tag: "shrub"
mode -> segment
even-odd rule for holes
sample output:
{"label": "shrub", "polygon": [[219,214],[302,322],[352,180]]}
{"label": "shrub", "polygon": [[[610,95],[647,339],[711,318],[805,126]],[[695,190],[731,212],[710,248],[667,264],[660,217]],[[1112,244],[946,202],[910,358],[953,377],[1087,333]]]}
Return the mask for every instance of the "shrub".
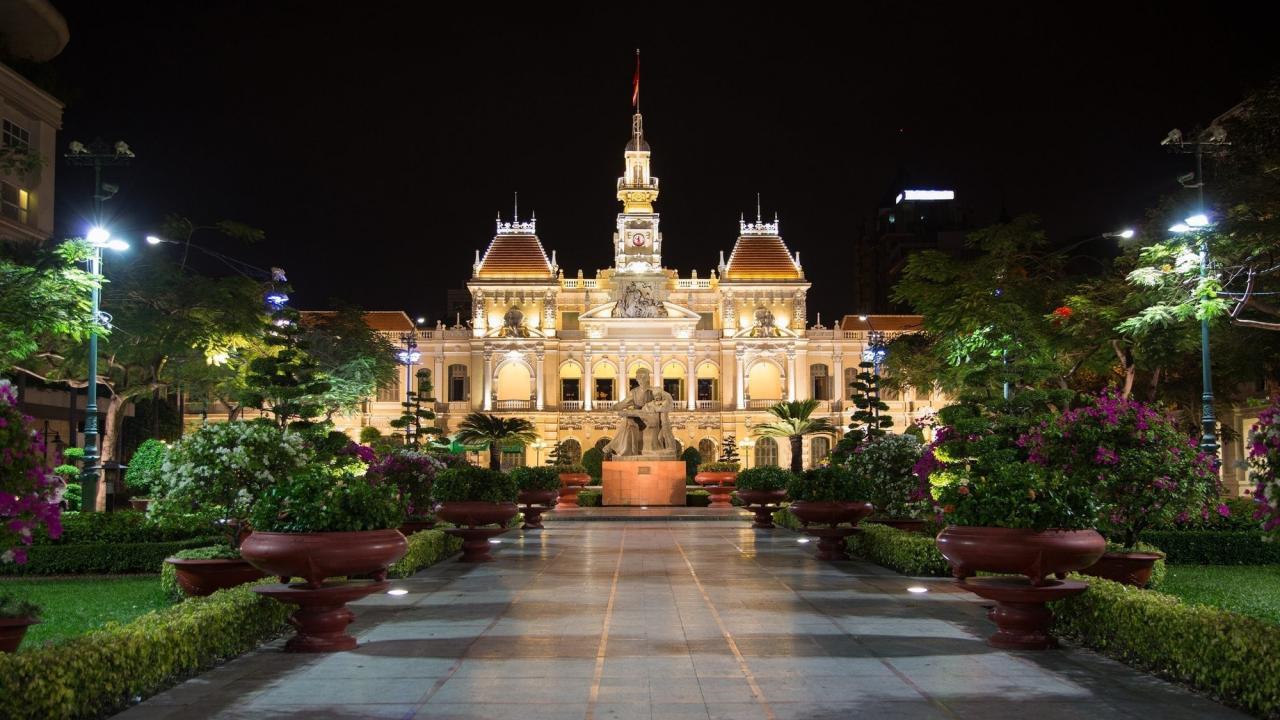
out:
{"label": "shrub", "polygon": [[1187,684],[1264,718],[1280,713],[1280,636],[1274,624],[1208,606],[1186,605],[1173,596],[1088,577],[1089,591],[1053,605],[1056,632],[1129,664]]}
{"label": "shrub", "polygon": [[705,490],[691,490],[686,492],[685,502],[687,507],[706,507],[710,505],[711,500],[709,492]]}
{"label": "shrub", "polygon": [[1255,509],[1255,519],[1261,522],[1262,528],[1280,539],[1280,403],[1276,403],[1261,412],[1257,423],[1252,426],[1248,439],[1250,475],[1255,482],[1254,496],[1257,501]]}
{"label": "shrub", "polygon": [[62,515],[63,533],[58,539],[39,538],[34,545],[78,545],[104,543],[141,543],[174,541],[213,535],[218,531],[210,517],[198,515],[174,515],[157,519],[139,511],[123,510],[111,513],[91,512],[67,512]]}
{"label": "shrub", "polygon": [[792,473],[777,466],[761,466],[754,468],[750,468],[739,472],[735,484],[736,489],[752,491],[773,491],[786,489],[793,478]]}
{"label": "shrub", "polygon": [[598,507],[602,506],[602,492],[593,490],[583,490],[577,495],[578,507]]}
{"label": "shrub", "polygon": [[962,472],[942,487],[935,487],[934,494],[942,509],[945,522],[958,525],[1043,530],[1050,528],[1073,529],[1090,529],[1096,526],[1099,506],[1093,487],[1085,483],[1075,482],[1056,469],[1032,463],[1012,462],[1006,465],[994,468],[978,478]]}
{"label": "shrub", "polygon": [[860,532],[847,538],[847,546],[854,555],[906,575],[945,577],[951,575],[950,566],[938,550],[934,538],[930,536],[907,532],[883,525],[871,524],[862,524]]}
{"label": "shrub", "polygon": [[0,717],[18,719],[55,718],[94,718],[112,714],[197,672],[252,649],[279,633],[293,608],[259,596],[248,586],[241,586],[141,616],[126,624],[107,623],[103,628],[57,644],[25,650],[14,654],[0,654]]}
{"label": "shrub", "polygon": [[207,537],[167,542],[129,543],[104,543],[100,544],[35,546],[29,549],[29,563],[20,566],[13,564],[0,565],[0,575],[109,574],[154,573],[163,559],[180,550],[217,543],[219,539],[215,535]]}
{"label": "shrub", "polygon": [[158,493],[164,486],[162,475],[162,468],[168,453],[168,446],[158,439],[147,439],[135,450],[129,461],[124,480],[127,486],[144,497],[150,497]]}
{"label": "shrub", "polygon": [[411,534],[407,539],[408,549],[404,557],[390,567],[388,571],[388,577],[402,578],[411,576],[420,570],[435,564],[459,551],[462,543],[461,539],[448,535],[440,527]]}
{"label": "shrub", "polygon": [[[169,556],[174,558],[187,560],[204,559],[239,559],[239,554],[236,550],[225,545],[212,545],[181,550]],[[160,565],[160,582],[162,590],[171,601],[178,602],[186,599],[186,595],[182,591],[177,581],[176,570],[173,565],[162,561]]]}
{"label": "shrub", "polygon": [[445,467],[444,463],[428,454],[410,450],[402,450],[388,453],[369,467],[367,473],[369,477],[385,482],[389,482],[397,488],[397,497],[404,509],[407,517],[428,517],[431,513],[431,488],[435,478]]}
{"label": "shrub", "polygon": [[1149,527],[1187,513],[1205,511],[1218,494],[1218,481],[1212,458],[1197,449],[1196,441],[1180,430],[1170,418],[1138,402],[1110,393],[1090,399],[1088,404],[1039,423],[1017,441],[1028,450],[1028,461],[1061,471],[1074,484],[1093,487],[1102,503],[1099,527],[1125,547],[1133,548]]}
{"label": "shrub", "polygon": [[260,531],[294,533],[367,531],[397,527],[404,521],[404,511],[397,498],[398,489],[394,484],[382,481],[377,477],[359,477],[322,467],[313,467],[276,482],[264,490],[255,505],[250,518],[253,528]]}
{"label": "shrub", "polygon": [[599,447],[594,447],[584,452],[582,459],[582,464],[594,480],[600,480],[602,476],[602,467],[604,459],[603,451]]}
{"label": "shrub", "polygon": [[697,469],[706,472],[738,472],[740,467],[739,463],[735,461],[732,462],[722,461],[701,463]]}
{"label": "shrub", "polygon": [[690,446],[681,453],[680,458],[686,463],[686,475],[687,481],[692,481],[700,468],[702,461],[701,454],[696,447]]}
{"label": "shrub", "polygon": [[367,445],[371,445],[376,441],[382,439],[383,435],[377,427],[367,426],[361,429],[359,433],[359,443]]}
{"label": "shrub", "polygon": [[557,473],[587,473],[587,470],[585,466],[579,463],[573,464],[560,464],[553,466]]}
{"label": "shrub", "polygon": [[1173,564],[1240,565],[1280,564],[1280,542],[1268,542],[1261,530],[1255,529],[1248,531],[1149,531],[1143,534],[1147,542],[1161,549],[1166,555],[1166,562]]}
{"label": "shrub", "polygon": [[26,549],[40,533],[55,538],[60,534],[61,497],[64,484],[62,479],[46,466],[44,437],[28,425],[28,419],[17,407],[17,392],[7,380],[0,380],[0,497],[0,566],[26,563]]}
{"label": "shrub", "polygon": [[516,502],[518,490],[515,479],[509,475],[488,469],[468,466],[448,469],[438,475],[432,488],[432,497],[437,502],[464,502],[468,501],[502,503]]}
{"label": "shrub", "polygon": [[922,483],[913,469],[923,453],[923,444],[913,435],[889,434],[857,445],[846,462],[853,473],[866,477],[870,481],[871,495],[866,499],[873,504],[879,517],[923,519],[934,514],[927,483]]}
{"label": "shrub", "polygon": [[528,491],[539,491],[558,490],[561,486],[558,470],[552,467],[544,466],[534,466],[532,467],[518,467],[511,470],[510,475],[515,482],[519,490]]}
{"label": "shrub", "polygon": [[836,466],[809,469],[798,475],[790,474],[787,483],[788,496],[791,501],[822,502],[838,502],[865,501],[870,494],[869,482],[864,478],[857,477],[846,468]]}
{"label": "shrub", "polygon": [[26,600],[17,597],[11,594],[0,592],[0,618],[16,618],[38,616],[40,611],[39,606]]}

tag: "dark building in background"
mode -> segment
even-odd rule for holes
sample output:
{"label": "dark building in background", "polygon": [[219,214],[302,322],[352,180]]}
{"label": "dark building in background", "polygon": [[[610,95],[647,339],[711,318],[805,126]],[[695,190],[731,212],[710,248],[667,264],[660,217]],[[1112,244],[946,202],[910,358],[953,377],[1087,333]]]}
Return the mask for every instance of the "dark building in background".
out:
{"label": "dark building in background", "polygon": [[963,251],[965,234],[971,229],[967,213],[953,190],[938,186],[898,183],[890,194],[881,202],[874,218],[867,222],[859,238],[856,252],[857,268],[856,302],[859,314],[912,313],[911,307],[890,301],[892,288],[900,278],[908,258],[914,253],[925,250],[938,250],[959,256]]}

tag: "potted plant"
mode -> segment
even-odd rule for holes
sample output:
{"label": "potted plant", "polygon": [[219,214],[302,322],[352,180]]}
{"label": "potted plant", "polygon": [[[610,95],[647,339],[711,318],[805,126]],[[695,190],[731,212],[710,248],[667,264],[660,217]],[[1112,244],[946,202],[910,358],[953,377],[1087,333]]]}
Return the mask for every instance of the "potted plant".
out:
{"label": "potted plant", "polygon": [[555,509],[560,510],[578,507],[577,500],[578,495],[582,488],[590,483],[592,478],[584,464],[576,463],[572,464],[559,464],[555,466],[561,485],[558,502]]}
{"label": "potted plant", "polygon": [[32,603],[18,598],[8,593],[0,593],[0,652],[9,653],[16,652],[29,626],[40,622],[39,615],[39,607]]}
{"label": "potted plant", "polygon": [[162,487],[161,472],[169,447],[162,441],[155,439],[148,439],[139,445],[129,460],[124,479],[126,486],[137,495],[129,499],[133,509],[145,511],[151,498]]}
{"label": "potted plant", "polygon": [[710,507],[717,508],[726,508],[731,507],[730,499],[738,475],[739,465],[735,462],[717,462],[701,463],[698,467],[698,472],[694,477],[693,481],[707,489],[711,499]]}
{"label": "potted plant", "polygon": [[788,440],[791,454],[790,467],[792,473],[799,474],[803,468],[803,439],[805,435],[816,434],[837,435],[837,428],[827,419],[810,417],[820,406],[819,400],[807,399],[799,401],[780,402],[767,409],[768,413],[774,416],[774,420],[754,426],[752,430],[756,436],[783,438]]}
{"label": "potted plant", "polygon": [[916,531],[924,528],[927,520],[933,513],[933,506],[927,484],[922,483],[915,470],[924,448],[918,437],[908,434],[887,434],[856,445],[848,456],[847,463],[853,474],[868,479],[870,491],[869,500],[875,508],[875,513],[869,520],[903,530]]}
{"label": "potted plant", "polygon": [[847,560],[843,539],[853,533],[858,522],[873,511],[873,506],[865,500],[870,494],[869,483],[840,465],[807,470],[800,474],[791,473],[786,489],[791,501],[790,510],[802,524],[805,533],[819,538],[818,557],[825,560]]}
{"label": "potted plant", "polygon": [[772,514],[786,498],[786,488],[791,476],[789,472],[775,466],[763,466],[738,472],[736,479],[737,485],[736,493],[745,505],[755,513],[753,527],[765,529],[773,528]]}
{"label": "potted plant", "polygon": [[433,499],[438,503],[437,516],[457,526],[446,531],[463,539],[463,555],[461,560],[465,562],[491,562],[488,539],[506,531],[505,524],[519,512],[515,502],[518,496],[517,482],[510,476],[494,470],[467,466],[447,469],[437,477],[432,490]]}
{"label": "potted plant", "polygon": [[435,526],[436,522],[431,499],[431,490],[434,479],[445,467],[444,462],[426,453],[413,450],[396,449],[389,452],[372,464],[367,471],[370,477],[374,476],[397,487],[398,498],[405,511],[406,518],[399,530],[406,536]]}
{"label": "potted plant", "polygon": [[249,530],[249,519],[266,490],[313,463],[315,454],[300,434],[284,431],[269,422],[236,422],[207,424],[178,441],[170,448],[158,474],[157,496],[147,512],[154,517],[176,516],[198,511],[216,516],[218,530],[225,535],[227,552],[215,558],[182,558],[177,556],[166,559],[176,570],[180,586],[210,592],[261,578],[264,574],[239,555],[239,549]]}
{"label": "potted plant", "polygon": [[33,543],[37,532],[43,532],[56,539],[61,535],[61,497],[64,487],[62,479],[47,467],[45,456],[46,450],[42,435],[28,426],[28,418],[17,408],[17,392],[7,380],[0,380],[0,459],[0,530],[0,563],[26,564],[27,560],[26,547]]}
{"label": "potted plant", "polygon": [[516,467],[510,473],[518,488],[518,503],[524,507],[524,523],[521,529],[542,529],[541,514],[556,502],[561,488],[560,474],[554,467],[538,466],[536,467]]}
{"label": "potted plant", "polygon": [[1169,417],[1141,403],[1115,394],[1104,394],[1053,418],[1044,420],[1020,438],[1032,463],[1059,469],[1074,483],[1094,486],[1101,504],[1098,525],[1112,542],[1097,563],[1082,572],[1142,587],[1149,582],[1154,563],[1164,555],[1140,548],[1143,532],[1151,527],[1165,524],[1186,513],[1209,512],[1218,495],[1218,480],[1213,458],[1199,451],[1195,440],[1181,431]]}

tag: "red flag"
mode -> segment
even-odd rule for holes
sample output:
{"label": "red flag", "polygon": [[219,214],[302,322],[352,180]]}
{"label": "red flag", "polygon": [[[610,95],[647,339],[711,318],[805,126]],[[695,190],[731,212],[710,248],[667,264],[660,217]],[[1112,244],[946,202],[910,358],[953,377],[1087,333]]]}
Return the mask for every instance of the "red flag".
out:
{"label": "red flag", "polygon": [[633,94],[632,101],[633,107],[639,108],[638,107],[640,76],[640,62],[639,51],[637,48],[636,57],[636,67],[633,80]]}

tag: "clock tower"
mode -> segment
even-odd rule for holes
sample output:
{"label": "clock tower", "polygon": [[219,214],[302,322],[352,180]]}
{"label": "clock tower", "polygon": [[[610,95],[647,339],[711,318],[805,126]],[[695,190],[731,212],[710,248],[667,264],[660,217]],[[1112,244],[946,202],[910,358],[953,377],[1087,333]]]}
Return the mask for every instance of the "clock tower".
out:
{"label": "clock tower", "polygon": [[652,206],[659,193],[659,179],[650,174],[650,148],[644,137],[642,114],[633,115],[632,134],[624,153],[624,175],[617,180],[617,198],[623,205],[622,212],[618,214],[616,230],[614,235],[615,265],[616,272],[634,274],[657,273],[661,271],[661,235],[659,231],[659,217]]}

